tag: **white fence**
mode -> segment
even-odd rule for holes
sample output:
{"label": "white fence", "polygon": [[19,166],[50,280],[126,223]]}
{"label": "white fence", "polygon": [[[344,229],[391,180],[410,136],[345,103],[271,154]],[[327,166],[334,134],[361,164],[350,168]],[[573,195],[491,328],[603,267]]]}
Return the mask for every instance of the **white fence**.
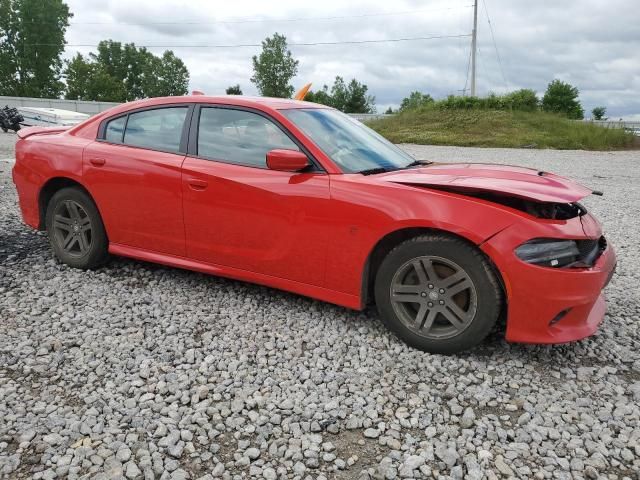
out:
{"label": "white fence", "polygon": [[[20,97],[0,96],[0,107],[7,105],[14,107],[28,107],[55,108],[79,112],[91,115],[104,111],[119,104],[114,102],[102,102],[56,99],[48,99],[24,97]],[[608,128],[623,128],[640,135],[640,121],[584,120]],[[390,116],[394,114],[350,114],[351,116],[360,121],[376,120]]]}
{"label": "white fence", "polygon": [[640,121],[621,121],[623,120],[618,121],[606,120],[586,120],[597,125],[607,128],[623,128],[635,131],[640,131]]}
{"label": "white fence", "polygon": [[[114,102],[101,102],[74,100],[33,98],[27,97],[22,97],[0,96],[0,107],[7,105],[11,107],[28,107],[55,108],[83,113],[92,115],[103,111],[119,104]],[[356,119],[362,121],[373,120],[390,116],[387,114],[350,114]]]}
{"label": "white fence", "polygon": [[353,114],[349,114],[349,115],[357,120],[361,121],[361,122],[373,120],[377,120],[383,118],[392,116],[395,114],[365,114],[351,113]]}
{"label": "white fence", "polygon": [[0,107],[7,105],[11,107],[27,107],[50,108],[54,108],[78,112],[93,115],[99,113],[119,104],[118,103],[108,102],[81,101],[77,100],[49,99],[22,97],[0,96]]}

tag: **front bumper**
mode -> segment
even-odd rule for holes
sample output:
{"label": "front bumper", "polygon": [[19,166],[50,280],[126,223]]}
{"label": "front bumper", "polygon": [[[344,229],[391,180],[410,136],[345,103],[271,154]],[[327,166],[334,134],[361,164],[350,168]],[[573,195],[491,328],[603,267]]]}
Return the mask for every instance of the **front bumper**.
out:
{"label": "front bumper", "polygon": [[537,266],[526,263],[516,257],[514,251],[517,246],[532,238],[565,238],[570,239],[599,238],[602,233],[598,222],[588,214],[580,218],[557,222],[528,222],[512,226],[488,240],[481,247],[494,261],[502,276],[507,296],[507,322],[506,339],[513,342],[536,343],[563,343],[582,339],[593,334],[601,323],[605,313],[605,300],[602,291],[611,278],[615,268],[616,258],[613,247],[609,244],[591,268],[553,268]]}

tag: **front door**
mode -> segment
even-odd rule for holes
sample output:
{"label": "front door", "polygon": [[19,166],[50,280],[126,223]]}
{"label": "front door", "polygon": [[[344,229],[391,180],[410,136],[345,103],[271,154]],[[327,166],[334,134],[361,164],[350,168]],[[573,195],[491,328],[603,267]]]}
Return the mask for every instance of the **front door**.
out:
{"label": "front door", "polygon": [[327,227],[323,223],[329,198],[329,176],[317,170],[300,173],[274,171],[266,168],[266,153],[274,148],[299,150],[298,146],[271,120],[260,114],[244,110],[215,107],[202,107],[196,117],[198,122],[197,155],[187,157],[183,164],[183,185],[184,219],[188,257],[206,262],[320,286],[323,282]]}

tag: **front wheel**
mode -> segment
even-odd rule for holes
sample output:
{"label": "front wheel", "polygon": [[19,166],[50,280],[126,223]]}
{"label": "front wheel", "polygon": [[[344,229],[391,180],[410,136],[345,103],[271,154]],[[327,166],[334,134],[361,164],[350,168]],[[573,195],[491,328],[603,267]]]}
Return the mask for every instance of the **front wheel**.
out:
{"label": "front wheel", "polygon": [[94,268],[104,263],[108,255],[107,251],[108,243],[103,223],[99,213],[91,197],[81,189],[72,187],[62,189],[55,193],[49,202],[46,213],[46,225],[51,245],[56,257],[62,262],[72,267],[86,269]]}
{"label": "front wheel", "polygon": [[378,310],[384,323],[409,345],[428,352],[451,354],[473,347],[482,341],[492,329],[501,313],[503,298],[503,293],[495,272],[488,260],[477,248],[458,238],[441,234],[418,236],[406,241],[396,247],[386,256],[377,272],[375,284],[375,297]]}

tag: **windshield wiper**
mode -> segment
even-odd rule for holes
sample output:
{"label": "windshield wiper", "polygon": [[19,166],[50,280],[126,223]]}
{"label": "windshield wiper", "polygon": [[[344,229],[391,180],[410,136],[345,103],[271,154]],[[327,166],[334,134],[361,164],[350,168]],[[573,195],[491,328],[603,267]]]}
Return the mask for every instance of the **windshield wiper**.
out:
{"label": "windshield wiper", "polygon": [[386,173],[388,170],[382,167],[374,167],[376,168],[367,169],[356,172],[363,175],[370,175],[382,173]]}
{"label": "windshield wiper", "polygon": [[433,163],[432,161],[424,160],[414,160],[403,168],[405,169],[420,166],[424,166],[429,165]]}

